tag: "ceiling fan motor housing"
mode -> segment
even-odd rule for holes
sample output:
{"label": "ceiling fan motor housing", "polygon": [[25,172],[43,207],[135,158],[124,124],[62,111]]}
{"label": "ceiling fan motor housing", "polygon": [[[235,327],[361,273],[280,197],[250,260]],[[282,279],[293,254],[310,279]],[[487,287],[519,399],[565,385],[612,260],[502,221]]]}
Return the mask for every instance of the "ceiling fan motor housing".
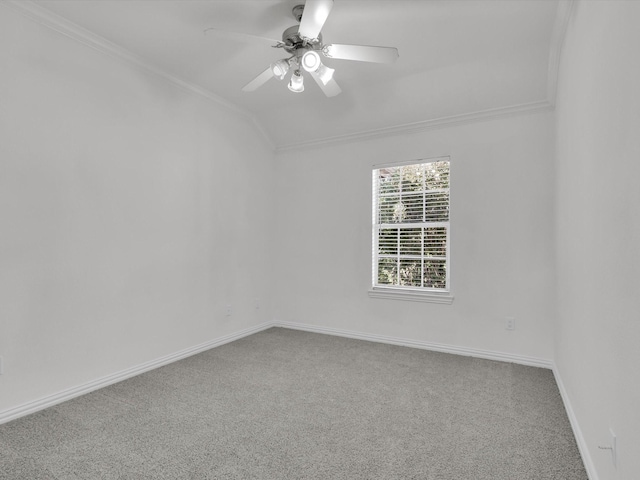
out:
{"label": "ceiling fan motor housing", "polygon": [[322,48],[322,36],[320,33],[317,39],[309,40],[302,39],[299,34],[299,25],[295,25],[288,28],[282,34],[283,49],[294,56],[298,50],[303,49],[303,52],[310,49],[319,50]]}

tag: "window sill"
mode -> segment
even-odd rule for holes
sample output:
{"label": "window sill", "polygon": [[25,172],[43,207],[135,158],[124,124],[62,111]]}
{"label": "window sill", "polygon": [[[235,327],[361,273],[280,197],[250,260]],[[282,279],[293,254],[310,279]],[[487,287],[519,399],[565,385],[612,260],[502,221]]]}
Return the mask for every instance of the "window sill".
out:
{"label": "window sill", "polygon": [[448,292],[438,293],[440,292],[426,292],[411,290],[406,290],[376,287],[369,290],[368,293],[369,297],[374,298],[378,298],[394,300],[415,301],[422,302],[444,304],[452,304],[454,297]]}

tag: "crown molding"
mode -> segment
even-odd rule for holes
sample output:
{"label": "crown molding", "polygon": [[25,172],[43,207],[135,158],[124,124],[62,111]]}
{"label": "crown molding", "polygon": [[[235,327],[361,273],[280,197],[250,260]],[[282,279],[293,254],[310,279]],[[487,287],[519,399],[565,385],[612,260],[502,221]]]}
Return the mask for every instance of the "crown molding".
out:
{"label": "crown molding", "polygon": [[48,28],[131,66],[138,68],[155,75],[182,89],[195,94],[215,103],[219,106],[244,118],[255,127],[271,149],[275,150],[275,144],[254,115],[250,112],[198,85],[191,83],[155,66],[132,52],[66,19],[36,4],[30,0],[0,0],[0,5],[4,5],[23,15],[33,21]]}
{"label": "crown molding", "polygon": [[258,131],[272,153],[276,153],[276,145],[271,137],[267,132],[263,125],[254,114],[250,114],[250,120],[256,130]]}
{"label": "crown molding", "polygon": [[577,0],[559,0],[556,12],[556,17],[552,33],[550,48],[548,67],[548,73],[547,96],[549,102],[552,107],[555,107],[557,92],[557,87],[560,63],[561,53],[569,22]]}
{"label": "crown molding", "polygon": [[576,0],[559,0],[551,41],[548,70],[547,99],[540,101],[444,117],[341,135],[333,136],[296,143],[280,144],[275,143],[256,115],[202,87],[186,81],[155,66],[129,51],[106,39],[36,4],[31,0],[0,0],[0,5],[4,5],[22,14],[33,21],[130,65],[156,75],[181,88],[211,101],[219,106],[244,118],[256,129],[270,150],[276,153],[343,144],[374,138],[394,136],[483,121],[516,115],[554,110],[561,50],[568,25]]}
{"label": "crown molding", "polygon": [[349,143],[361,140],[422,132],[428,130],[472,123],[517,115],[549,111],[554,107],[546,100],[535,102],[491,109],[464,114],[444,117],[360,132],[323,138],[294,144],[280,145],[275,148],[277,153],[296,150]]}
{"label": "crown molding", "polygon": [[445,117],[360,132],[317,139],[309,141],[275,146],[276,153],[349,143],[360,140],[419,132],[438,128],[477,122],[522,114],[554,110],[556,101],[557,86],[561,52],[569,22],[577,0],[558,0],[555,20],[550,43],[547,83],[547,100],[486,110],[459,115]]}

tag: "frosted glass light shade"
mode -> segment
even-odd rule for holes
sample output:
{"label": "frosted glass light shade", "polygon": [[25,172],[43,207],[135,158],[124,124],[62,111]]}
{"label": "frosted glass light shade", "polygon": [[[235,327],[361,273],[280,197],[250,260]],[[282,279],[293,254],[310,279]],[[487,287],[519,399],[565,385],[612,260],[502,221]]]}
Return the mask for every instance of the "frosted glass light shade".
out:
{"label": "frosted glass light shade", "polygon": [[312,50],[308,50],[310,51],[305,52],[301,59],[301,62],[304,69],[309,72],[313,72],[317,70],[321,64],[320,57],[318,53]]}
{"label": "frosted glass light shade", "polygon": [[299,93],[303,92],[304,90],[303,78],[298,69],[293,74],[289,83],[288,87],[292,92]]}
{"label": "frosted glass light shade", "polygon": [[282,80],[288,71],[289,69],[289,64],[287,60],[281,59],[271,64],[271,69],[275,77]]}

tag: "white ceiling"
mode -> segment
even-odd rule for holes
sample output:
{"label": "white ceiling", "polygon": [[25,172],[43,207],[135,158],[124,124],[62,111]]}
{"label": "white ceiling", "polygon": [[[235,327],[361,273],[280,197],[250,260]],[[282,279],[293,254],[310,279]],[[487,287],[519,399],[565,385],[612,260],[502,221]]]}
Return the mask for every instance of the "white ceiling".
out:
{"label": "white ceiling", "polygon": [[280,39],[284,29],[296,24],[290,9],[304,0],[36,0],[37,5],[111,42],[171,75],[208,91],[252,115],[277,149],[342,136],[353,136],[456,116],[548,101],[549,67],[559,0],[337,0],[322,31],[325,43],[365,44],[397,47],[401,56],[397,63],[389,65],[326,59],[324,63],[336,69],[335,76],[344,93],[327,99],[313,81],[305,81],[305,91],[300,94],[289,92],[285,81],[271,80],[255,92],[245,93],[240,89],[275,60],[289,56],[281,49],[273,49],[270,42],[240,35],[205,34],[204,30],[209,27]]}

